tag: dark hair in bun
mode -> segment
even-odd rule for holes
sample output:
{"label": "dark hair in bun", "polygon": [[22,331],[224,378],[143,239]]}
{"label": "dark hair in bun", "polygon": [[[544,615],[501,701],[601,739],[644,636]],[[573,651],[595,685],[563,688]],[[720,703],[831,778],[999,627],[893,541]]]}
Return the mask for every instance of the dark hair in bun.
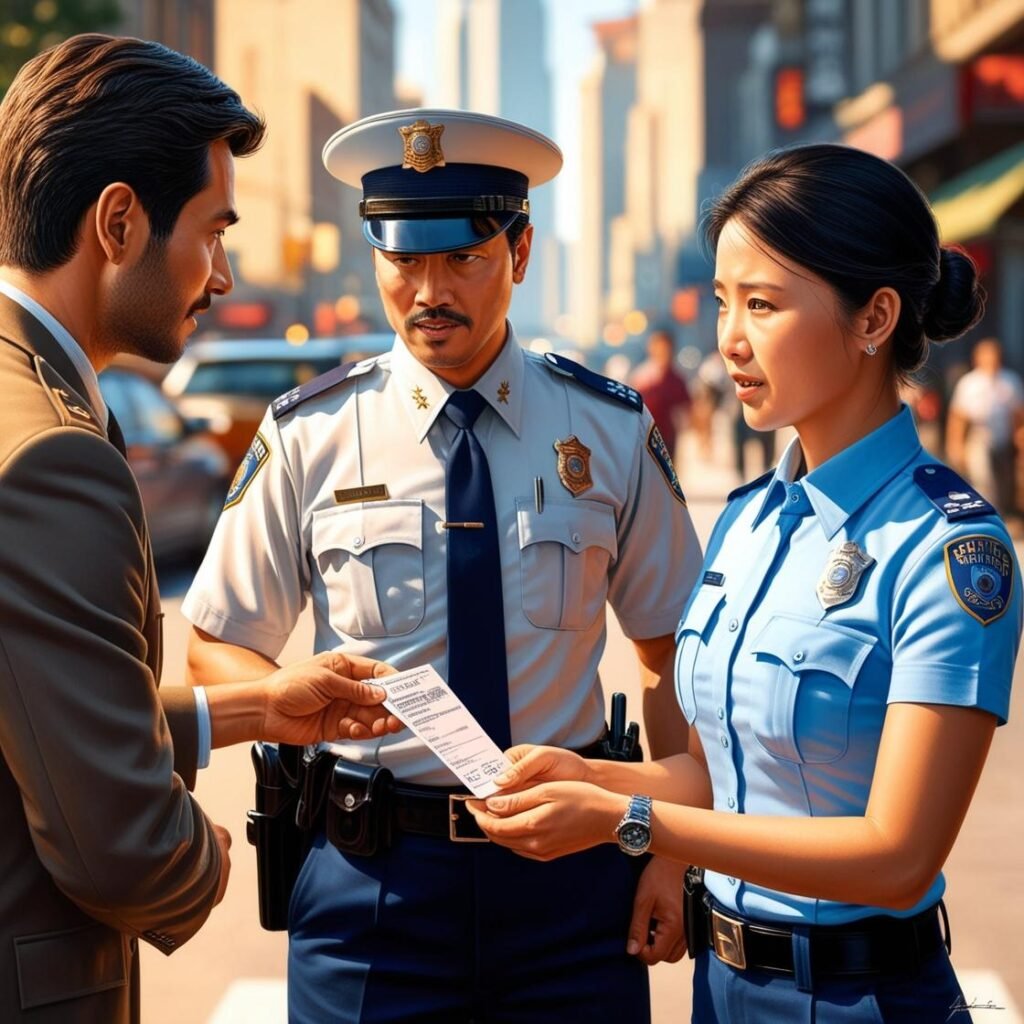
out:
{"label": "dark hair in bun", "polygon": [[960,251],[940,247],[936,224],[925,197],[913,182],[893,164],[860,150],[835,144],[813,144],[772,152],[747,167],[737,181],[712,203],[704,224],[706,242],[714,249],[725,224],[735,217],[770,248],[831,284],[848,314],[863,307],[880,287],[893,287],[901,297],[901,313],[890,342],[893,370],[899,379],[907,379],[926,359],[929,341],[946,341],[960,336],[980,319],[985,307],[974,261]]}

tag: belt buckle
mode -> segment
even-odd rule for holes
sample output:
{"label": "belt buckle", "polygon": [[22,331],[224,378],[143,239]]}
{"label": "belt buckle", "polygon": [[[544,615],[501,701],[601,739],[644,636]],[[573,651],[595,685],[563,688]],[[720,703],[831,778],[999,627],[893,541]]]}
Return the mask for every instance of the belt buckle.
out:
{"label": "belt buckle", "polygon": [[458,834],[458,825],[463,817],[456,809],[456,803],[464,803],[468,800],[476,798],[471,794],[458,794],[452,793],[448,795],[449,809],[449,840],[454,843],[490,843],[490,839],[485,836],[463,836]]}
{"label": "belt buckle", "polygon": [[743,932],[743,923],[712,909],[711,915],[714,952],[721,961],[739,970],[745,970],[747,964]]}

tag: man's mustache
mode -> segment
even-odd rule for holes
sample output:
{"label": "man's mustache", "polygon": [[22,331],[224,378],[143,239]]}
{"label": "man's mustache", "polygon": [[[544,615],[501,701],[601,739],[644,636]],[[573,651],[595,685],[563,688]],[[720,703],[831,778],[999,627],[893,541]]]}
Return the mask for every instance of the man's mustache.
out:
{"label": "man's mustache", "polygon": [[446,321],[464,326],[468,328],[472,326],[473,321],[469,317],[445,307],[434,307],[415,314],[407,318],[405,322],[406,329],[410,329],[424,321]]}

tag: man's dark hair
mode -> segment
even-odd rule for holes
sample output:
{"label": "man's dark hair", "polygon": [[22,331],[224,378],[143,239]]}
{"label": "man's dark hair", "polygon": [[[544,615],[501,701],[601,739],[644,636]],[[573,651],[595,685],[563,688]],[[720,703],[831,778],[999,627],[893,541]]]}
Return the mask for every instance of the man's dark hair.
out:
{"label": "man's dark hair", "polygon": [[0,107],[0,263],[39,273],[61,266],[73,257],[82,217],[109,183],[124,182],[133,188],[148,216],[154,240],[168,238],[184,205],[209,183],[209,146],[223,139],[236,157],[251,154],[262,144],[265,122],[243,105],[238,95],[199,62],[156,43],[125,37],[88,34],[75,36],[35,57],[21,68]]}

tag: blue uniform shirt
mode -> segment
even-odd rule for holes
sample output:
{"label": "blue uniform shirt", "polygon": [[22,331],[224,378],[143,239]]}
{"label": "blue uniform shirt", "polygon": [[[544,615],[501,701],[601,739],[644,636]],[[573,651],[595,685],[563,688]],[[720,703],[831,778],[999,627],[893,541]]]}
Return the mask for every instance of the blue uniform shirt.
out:
{"label": "blue uniform shirt", "polygon": [[[782,816],[860,816],[865,811],[887,705],[891,702],[922,702],[982,708],[1005,723],[1021,621],[1018,568],[1004,525],[988,506],[921,448],[910,412],[904,407],[896,417],[797,481],[802,454],[797,440],[788,448],[776,471],[737,493],[716,524],[706,555],[702,584],[694,591],[677,631],[676,684],[686,721],[696,724],[706,756],[717,811]],[[881,909],[786,894],[708,871],[710,892],[726,907],[757,918],[834,924],[878,913]],[[945,887],[940,873],[919,905],[899,914],[908,916],[936,902]],[[939,496],[933,483],[958,483]]]}

